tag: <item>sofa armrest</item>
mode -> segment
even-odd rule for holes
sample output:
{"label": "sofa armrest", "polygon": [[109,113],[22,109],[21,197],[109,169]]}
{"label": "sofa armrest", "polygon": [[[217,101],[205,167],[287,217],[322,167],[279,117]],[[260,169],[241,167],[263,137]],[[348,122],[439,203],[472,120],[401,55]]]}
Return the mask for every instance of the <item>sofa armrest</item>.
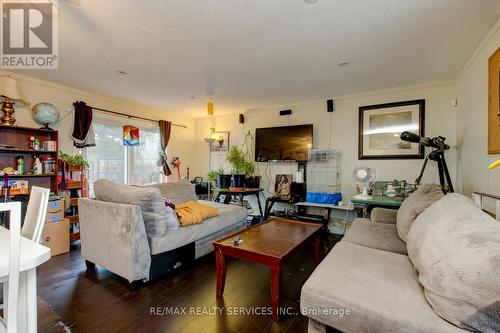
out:
{"label": "sofa armrest", "polygon": [[382,208],[377,207],[372,210],[370,215],[371,221],[371,222],[375,223],[396,224],[397,216],[397,210]]}
{"label": "sofa armrest", "polygon": [[81,248],[81,254],[84,259],[99,265],[112,272],[127,279],[129,282],[149,279],[151,260],[150,250],[140,207],[135,205],[114,203],[91,199],[83,198],[78,201],[80,226]]}

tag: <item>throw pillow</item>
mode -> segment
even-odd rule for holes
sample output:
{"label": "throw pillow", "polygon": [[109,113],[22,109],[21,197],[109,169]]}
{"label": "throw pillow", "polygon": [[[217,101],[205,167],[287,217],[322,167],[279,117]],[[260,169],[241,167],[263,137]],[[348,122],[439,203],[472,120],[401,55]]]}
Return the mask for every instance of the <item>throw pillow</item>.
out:
{"label": "throw pillow", "polygon": [[176,207],[174,202],[170,199],[166,198],[164,198],[165,204],[168,207],[172,208],[174,211]]}
{"label": "throw pillow", "polygon": [[167,229],[170,230],[175,230],[179,229],[180,226],[179,219],[178,219],[176,211],[169,206],[167,206],[166,225]]}
{"label": "throw pillow", "polygon": [[146,232],[149,237],[162,237],[167,233],[168,215],[168,211],[163,198],[158,188],[150,187],[138,187],[119,184],[106,179],[99,179],[94,184],[94,192],[96,199],[109,202],[128,204],[140,206],[145,226]]}
{"label": "throw pillow", "polygon": [[406,242],[408,233],[416,218],[426,209],[434,203],[444,197],[443,193],[440,186],[435,184],[423,184],[404,201],[403,202],[397,213],[397,229],[400,239]]}
{"label": "throw pillow", "polygon": [[471,199],[459,194],[450,194],[430,207],[417,218],[408,235],[407,246],[409,257],[419,274],[419,280],[423,287],[425,296],[435,312],[444,319],[462,328],[484,332],[498,332],[500,325],[500,223],[476,207]]}

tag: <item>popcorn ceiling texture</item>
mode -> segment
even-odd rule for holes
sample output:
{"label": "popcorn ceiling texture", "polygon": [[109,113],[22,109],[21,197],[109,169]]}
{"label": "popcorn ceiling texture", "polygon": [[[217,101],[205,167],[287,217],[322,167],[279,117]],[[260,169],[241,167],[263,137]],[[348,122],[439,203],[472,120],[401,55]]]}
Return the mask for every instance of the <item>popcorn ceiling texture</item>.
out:
{"label": "popcorn ceiling texture", "polygon": [[[172,1],[156,0],[140,1],[132,0],[110,1],[85,0],[80,7],[61,0],[59,70],[27,71],[27,75],[102,94],[134,101],[196,117],[205,116],[207,95],[215,95],[215,112],[219,114],[287,103],[324,99],[330,97],[456,78],[500,13],[500,2],[496,0],[418,0],[383,1],[321,0],[309,5],[304,0],[276,1],[262,0]],[[128,71],[127,77],[117,76],[116,70]],[[349,61],[349,66],[338,68],[338,63]]]}

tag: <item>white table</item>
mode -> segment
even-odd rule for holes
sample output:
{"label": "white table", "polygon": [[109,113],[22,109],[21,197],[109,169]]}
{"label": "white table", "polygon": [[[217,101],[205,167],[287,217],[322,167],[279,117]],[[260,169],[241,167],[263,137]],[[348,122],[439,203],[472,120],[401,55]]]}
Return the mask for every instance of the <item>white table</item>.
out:
{"label": "white table", "polygon": [[[19,332],[24,332],[33,333],[37,331],[37,292],[36,269],[41,264],[50,259],[50,249],[21,236],[20,251],[20,268],[21,274],[20,278],[19,299]],[[0,226],[0,282],[9,276],[9,230]],[[4,304],[7,304],[7,289],[4,285]]]}

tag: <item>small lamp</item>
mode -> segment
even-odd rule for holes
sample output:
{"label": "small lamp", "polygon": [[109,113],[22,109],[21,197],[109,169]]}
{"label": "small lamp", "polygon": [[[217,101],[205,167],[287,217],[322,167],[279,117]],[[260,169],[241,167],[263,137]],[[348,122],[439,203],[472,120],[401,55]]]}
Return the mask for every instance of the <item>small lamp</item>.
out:
{"label": "small lamp", "polygon": [[15,126],[15,118],[13,117],[14,109],[14,103],[21,107],[29,105],[22,93],[21,89],[20,89],[16,80],[8,76],[3,76],[5,77],[0,77],[0,99],[2,103],[1,111],[3,112],[3,116],[0,119],[0,125],[7,126]]}

